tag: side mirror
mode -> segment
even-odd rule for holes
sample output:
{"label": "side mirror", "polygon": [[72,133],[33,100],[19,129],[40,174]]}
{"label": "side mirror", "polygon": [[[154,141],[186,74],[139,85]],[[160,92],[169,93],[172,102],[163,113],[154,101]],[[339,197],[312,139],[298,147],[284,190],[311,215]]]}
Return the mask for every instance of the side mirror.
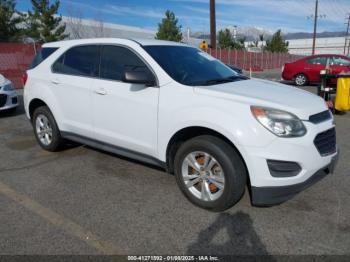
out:
{"label": "side mirror", "polygon": [[149,87],[153,86],[155,85],[155,81],[153,76],[149,73],[144,71],[125,71],[124,73],[123,80],[124,82],[138,84],[144,84]]}

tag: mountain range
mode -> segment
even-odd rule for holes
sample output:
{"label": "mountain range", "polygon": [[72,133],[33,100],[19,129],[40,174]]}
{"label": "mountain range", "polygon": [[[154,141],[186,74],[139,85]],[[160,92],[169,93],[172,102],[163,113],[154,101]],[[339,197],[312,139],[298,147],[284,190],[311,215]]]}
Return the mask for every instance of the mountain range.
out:
{"label": "mountain range", "polygon": [[[236,30],[236,37],[239,38],[245,37],[247,41],[253,41],[259,39],[259,35],[263,34],[265,40],[271,38],[274,32],[262,28],[256,27],[240,27],[236,28],[232,27],[227,27],[233,35]],[[295,32],[291,33],[287,33],[283,34],[283,35],[286,40],[297,39],[305,39],[313,37],[313,33],[305,32]],[[340,37],[345,36],[347,32],[331,32],[326,31],[317,33],[317,38]],[[206,32],[193,32],[191,35],[192,37],[202,39],[210,39],[210,33]]]}

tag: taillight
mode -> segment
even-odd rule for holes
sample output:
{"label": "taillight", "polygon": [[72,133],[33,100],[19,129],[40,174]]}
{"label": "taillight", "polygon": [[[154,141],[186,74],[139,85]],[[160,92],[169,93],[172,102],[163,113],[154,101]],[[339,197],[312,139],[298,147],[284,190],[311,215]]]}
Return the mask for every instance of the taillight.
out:
{"label": "taillight", "polygon": [[22,76],[22,81],[23,87],[24,87],[26,83],[28,78],[28,74],[25,72]]}

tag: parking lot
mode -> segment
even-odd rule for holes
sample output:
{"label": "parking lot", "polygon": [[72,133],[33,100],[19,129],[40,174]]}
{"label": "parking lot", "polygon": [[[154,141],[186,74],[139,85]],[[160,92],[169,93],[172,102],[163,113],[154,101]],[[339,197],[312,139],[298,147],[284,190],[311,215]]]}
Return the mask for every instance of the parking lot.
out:
{"label": "parking lot", "polygon": [[[84,146],[75,146],[58,153],[50,153],[42,150],[36,142],[30,125],[21,106],[15,114],[0,114],[0,254],[150,254],[154,255],[167,254],[247,254],[272,255],[283,254],[350,254],[350,173],[350,114],[336,115],[337,132],[341,155],[335,174],[330,175],[315,185],[284,204],[268,208],[252,207],[247,192],[239,203],[228,211],[221,213],[212,213],[193,206],[180,192],[173,177],[162,170]],[[310,91],[314,91],[315,87],[305,87]]]}

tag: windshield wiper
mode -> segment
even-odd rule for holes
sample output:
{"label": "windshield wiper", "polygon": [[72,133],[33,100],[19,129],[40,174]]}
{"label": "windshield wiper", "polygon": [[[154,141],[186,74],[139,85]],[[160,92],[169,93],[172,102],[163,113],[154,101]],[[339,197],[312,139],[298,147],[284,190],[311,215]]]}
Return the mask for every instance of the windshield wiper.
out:
{"label": "windshield wiper", "polygon": [[245,80],[249,79],[248,77],[241,75],[235,75],[225,78],[212,79],[204,81],[193,83],[193,85],[201,85],[205,86],[219,84],[223,83],[234,82],[240,80]]}

